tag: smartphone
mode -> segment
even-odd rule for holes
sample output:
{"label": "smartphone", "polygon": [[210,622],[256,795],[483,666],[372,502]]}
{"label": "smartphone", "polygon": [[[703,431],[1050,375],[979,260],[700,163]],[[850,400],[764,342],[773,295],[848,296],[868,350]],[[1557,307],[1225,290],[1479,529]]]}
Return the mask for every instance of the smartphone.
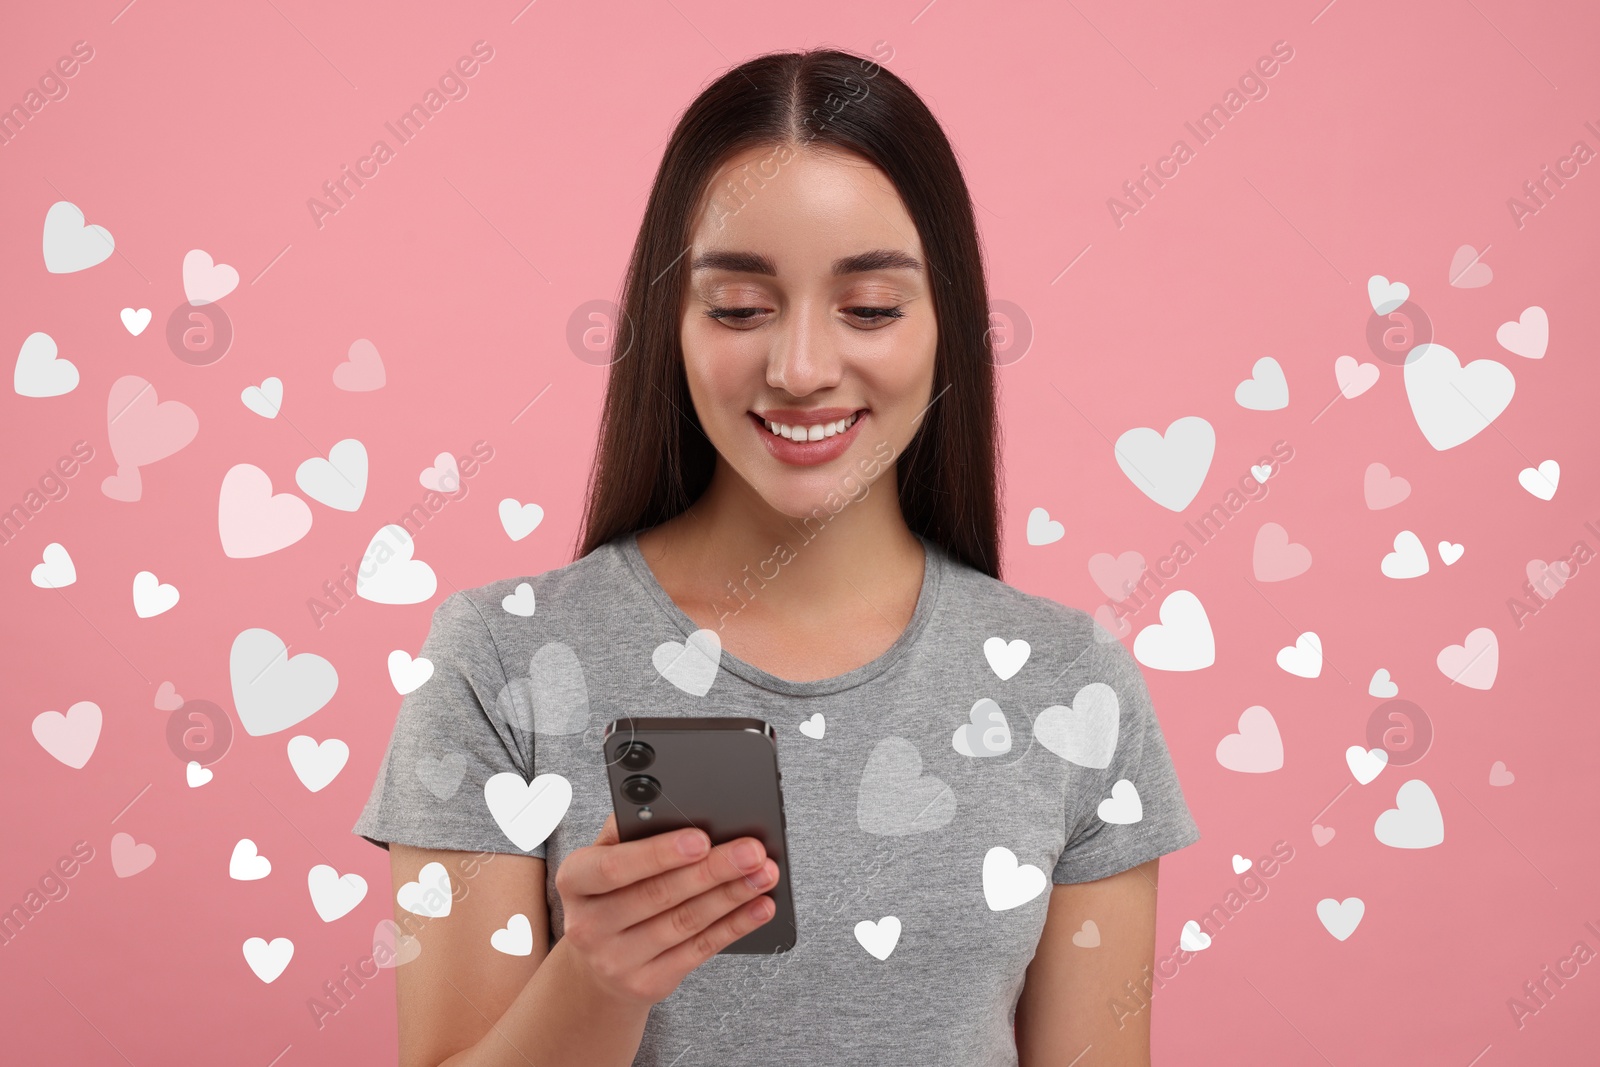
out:
{"label": "smartphone", "polygon": [[775,727],[753,717],[621,717],[606,725],[602,745],[620,841],[629,841],[693,826],[706,832],[714,847],[747,836],[760,840],[780,873],[776,886],[766,894],[775,900],[774,917],[721,949],[720,953],[774,953],[792,950],[797,938]]}

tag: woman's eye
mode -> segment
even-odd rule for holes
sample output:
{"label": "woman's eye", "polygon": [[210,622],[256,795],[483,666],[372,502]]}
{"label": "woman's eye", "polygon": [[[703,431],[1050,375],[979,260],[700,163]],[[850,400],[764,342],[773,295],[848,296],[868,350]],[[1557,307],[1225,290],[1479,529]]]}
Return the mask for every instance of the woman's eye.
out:
{"label": "woman's eye", "polygon": [[[894,307],[852,307],[843,309],[858,321],[868,323],[883,323],[904,317],[904,313],[898,305]],[[752,322],[754,317],[765,309],[757,307],[729,307],[713,306],[704,313],[709,317],[730,324],[730,328],[742,329],[745,327],[731,326],[732,322]]]}
{"label": "woman's eye", "polygon": [[858,307],[845,309],[851,313],[860,317],[867,322],[885,322],[904,317],[904,312],[897,306],[884,308],[872,307]]}

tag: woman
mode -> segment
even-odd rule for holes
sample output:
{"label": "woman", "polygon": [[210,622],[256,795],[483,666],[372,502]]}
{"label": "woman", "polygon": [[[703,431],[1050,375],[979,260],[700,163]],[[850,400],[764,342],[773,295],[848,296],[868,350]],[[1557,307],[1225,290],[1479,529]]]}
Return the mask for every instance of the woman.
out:
{"label": "woman", "polygon": [[[572,564],[455,593],[437,606],[423,651],[434,675],[406,697],[357,833],[390,849],[397,904],[401,1061],[407,1064],[1066,1064],[1148,1064],[1148,976],[1153,957],[1158,857],[1198,840],[1137,664],[1090,616],[999,581],[995,392],[980,248],[968,194],[951,148],[925,104],[893,74],[859,55],[821,50],[761,56],[721,76],[687,109],[667,146],[630,264],[581,542]],[[753,715],[776,725],[788,818],[789,869],[691,829],[619,845],[599,744],[605,722],[624,715]],[[717,953],[771,916],[767,891],[791,878],[798,936],[794,950],[773,956]]]}

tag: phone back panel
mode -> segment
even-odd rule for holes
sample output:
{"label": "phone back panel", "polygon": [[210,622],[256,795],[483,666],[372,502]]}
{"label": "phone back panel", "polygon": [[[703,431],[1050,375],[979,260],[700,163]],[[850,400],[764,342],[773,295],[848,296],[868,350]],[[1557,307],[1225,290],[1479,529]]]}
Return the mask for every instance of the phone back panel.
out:
{"label": "phone back panel", "polygon": [[[630,841],[691,826],[705,830],[714,846],[747,836],[760,840],[780,871],[778,884],[768,893],[777,905],[773,918],[721,949],[725,953],[771,953],[792,950],[797,938],[775,729],[763,720],[747,717],[624,717],[609,723],[602,742],[620,841]],[[629,798],[622,788],[627,778],[643,774],[658,781],[661,795],[644,805]],[[618,756],[632,741],[643,741],[655,752],[650,764],[639,768],[623,766]]]}

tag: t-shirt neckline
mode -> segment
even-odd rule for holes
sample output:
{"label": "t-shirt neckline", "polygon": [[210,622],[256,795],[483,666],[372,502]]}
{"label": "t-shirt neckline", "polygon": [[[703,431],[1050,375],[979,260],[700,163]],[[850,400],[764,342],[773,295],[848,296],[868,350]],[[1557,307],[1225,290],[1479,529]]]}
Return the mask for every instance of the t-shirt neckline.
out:
{"label": "t-shirt neckline", "polygon": [[[828,678],[800,681],[784,679],[738,658],[725,649],[721,652],[720,667],[759,688],[784,695],[819,696],[832,694],[856,687],[880,675],[904,657],[916,642],[932,618],[947,561],[942,547],[916,531],[912,531],[924,547],[925,561],[923,578],[913,615],[903,631],[887,650],[871,661],[844,674]],[[658,607],[686,637],[701,627],[676,604],[654,576],[638,545],[636,531],[618,538],[613,544],[635,577]]]}

